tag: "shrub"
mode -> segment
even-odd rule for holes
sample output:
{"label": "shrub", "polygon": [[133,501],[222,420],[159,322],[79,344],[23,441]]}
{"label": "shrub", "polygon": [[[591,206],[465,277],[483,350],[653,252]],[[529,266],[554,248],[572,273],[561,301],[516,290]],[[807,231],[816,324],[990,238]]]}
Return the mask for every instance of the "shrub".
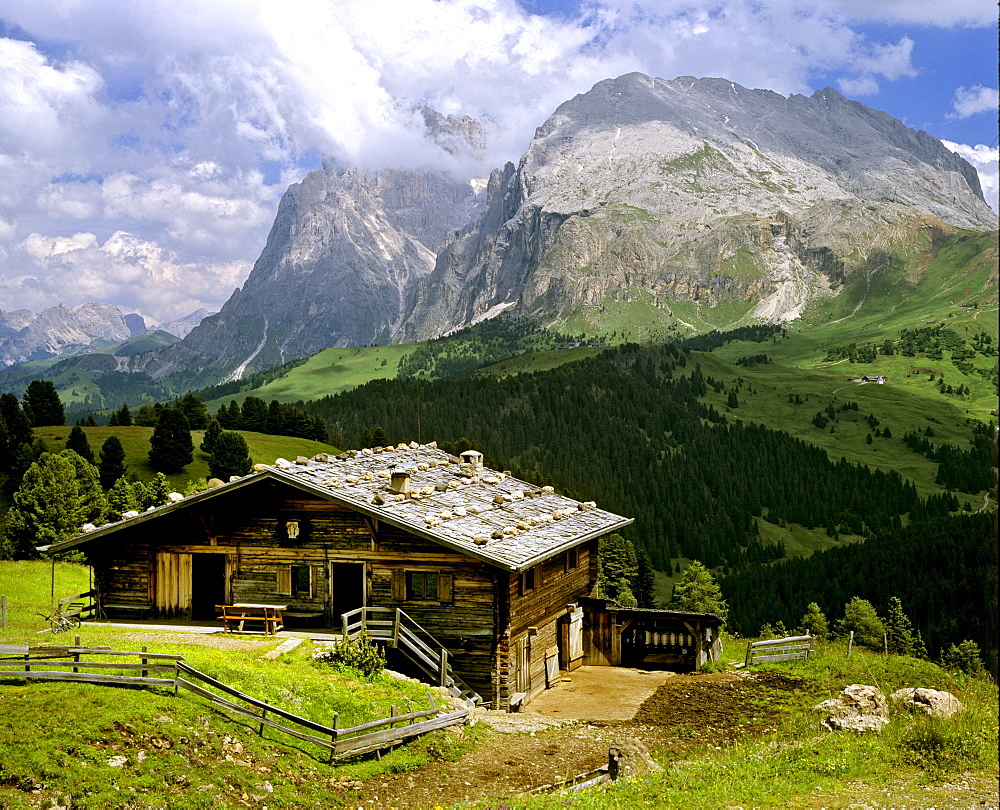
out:
{"label": "shrub", "polygon": [[315,661],[358,670],[369,678],[379,673],[385,668],[386,662],[382,649],[369,638],[363,631],[357,639],[346,638],[334,643],[329,650],[316,653],[313,657]]}

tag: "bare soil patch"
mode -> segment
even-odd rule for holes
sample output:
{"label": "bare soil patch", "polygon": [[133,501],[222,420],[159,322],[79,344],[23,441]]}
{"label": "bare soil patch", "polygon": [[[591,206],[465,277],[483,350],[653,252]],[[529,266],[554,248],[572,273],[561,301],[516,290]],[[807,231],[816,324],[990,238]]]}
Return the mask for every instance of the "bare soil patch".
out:
{"label": "bare soil patch", "polygon": [[[421,808],[474,800],[502,801],[541,785],[554,783],[606,764],[608,748],[621,739],[638,739],[650,752],[661,752],[672,758],[691,748],[708,745],[721,748],[749,734],[760,734],[774,728],[785,701],[801,685],[799,680],[773,673],[718,673],[702,675],[679,675],[669,678],[639,708],[632,720],[612,722],[589,722],[576,719],[554,727],[551,715],[545,717],[528,712],[510,716],[505,733],[492,734],[473,751],[457,761],[437,763],[409,773],[367,780],[351,798],[360,804]],[[482,722],[492,723],[489,712]],[[614,700],[613,692],[605,699]]]}

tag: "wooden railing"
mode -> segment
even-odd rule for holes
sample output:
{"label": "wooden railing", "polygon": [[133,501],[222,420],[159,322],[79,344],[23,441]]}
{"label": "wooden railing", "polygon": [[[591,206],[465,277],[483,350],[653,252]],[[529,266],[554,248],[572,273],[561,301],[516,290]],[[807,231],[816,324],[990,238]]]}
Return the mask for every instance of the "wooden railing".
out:
{"label": "wooden railing", "polygon": [[[173,688],[175,696],[182,688],[231,713],[255,723],[261,736],[268,727],[328,750],[330,762],[395,746],[410,738],[438,729],[465,722],[471,711],[471,705],[452,711],[442,711],[428,692],[429,709],[399,714],[395,706],[390,707],[390,716],[353,727],[340,728],[336,714],[330,727],[302,717],[248,695],[187,665],[182,655],[112,650],[108,648],[59,647],[29,648],[26,644],[0,645],[0,673],[22,678],[28,683],[40,680],[81,682],[110,685],[151,686]],[[150,673],[170,673],[170,677],[151,677]],[[116,659],[111,661],[90,661],[88,657]]]}
{"label": "wooden railing", "polygon": [[461,697],[475,704],[482,704],[483,698],[460,679],[451,668],[448,650],[426,630],[399,608],[363,607],[342,614],[342,633],[344,638],[357,638],[364,632],[369,638],[388,642],[389,646],[402,652],[438,685],[446,688],[455,697]]}
{"label": "wooden railing", "polygon": [[812,637],[807,635],[779,639],[751,642],[748,647],[745,662],[747,666],[758,663],[808,658],[812,650]]}

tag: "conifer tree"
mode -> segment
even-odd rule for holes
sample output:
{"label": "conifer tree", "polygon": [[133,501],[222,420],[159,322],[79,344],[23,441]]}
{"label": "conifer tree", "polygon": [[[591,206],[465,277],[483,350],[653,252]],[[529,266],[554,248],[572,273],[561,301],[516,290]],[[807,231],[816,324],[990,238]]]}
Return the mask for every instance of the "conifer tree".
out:
{"label": "conifer tree", "polygon": [[722,597],[721,592],[711,573],[700,561],[694,560],[683,572],[679,580],[675,585],[670,605],[672,610],[705,613],[711,613],[719,617],[724,624],[728,616],[728,605]]}
{"label": "conifer tree", "polygon": [[807,605],[806,612],[803,616],[799,626],[801,631],[821,640],[825,640],[829,635],[829,627],[826,617],[816,602],[812,602]]}
{"label": "conifer tree", "polygon": [[26,389],[23,400],[23,407],[33,426],[62,426],[65,422],[65,414],[63,405],[55,388],[54,383],[50,380],[33,380]]}
{"label": "conifer tree", "polygon": [[117,479],[107,493],[108,509],[108,520],[113,521],[120,521],[124,513],[131,511],[141,512],[145,508],[144,504],[146,491],[144,486],[140,481],[133,482],[122,476]]}
{"label": "conifer tree", "polygon": [[889,653],[899,655],[913,655],[915,642],[912,624],[909,618],[904,613],[901,600],[893,595],[888,602],[885,626],[886,639]]}
{"label": "conifer tree", "polygon": [[193,461],[193,441],[188,421],[181,411],[172,407],[166,407],[162,411],[150,441],[149,461],[153,469],[164,472],[178,472]]}
{"label": "conifer tree", "polygon": [[117,417],[117,424],[120,426],[127,427],[132,426],[133,422],[132,415],[127,403],[123,403],[121,407],[116,413]]}
{"label": "conifer tree", "polygon": [[655,591],[655,577],[649,556],[644,550],[640,549],[636,551],[637,563],[637,570],[635,580],[634,594],[639,607],[646,608],[652,608],[656,606]]}
{"label": "conifer tree", "polygon": [[845,606],[845,614],[843,619],[838,622],[838,634],[845,637],[854,630],[854,642],[859,645],[874,650],[883,650],[884,642],[883,635],[885,631],[884,624],[869,601],[858,597],[853,597]]}
{"label": "conifer tree", "polygon": [[214,452],[215,445],[220,435],[223,431],[223,427],[217,419],[213,419],[209,423],[199,448],[203,452],[210,455]]}
{"label": "conifer tree", "polygon": [[68,458],[73,466],[83,513],[83,522],[101,526],[106,521],[107,503],[105,494],[100,485],[98,470],[93,464],[74,451],[67,449],[58,455]]}
{"label": "conifer tree", "polygon": [[243,436],[238,433],[229,431],[223,431],[219,435],[209,462],[209,476],[228,481],[231,476],[242,476],[247,474],[252,470],[253,462],[249,455],[249,448]]}
{"label": "conifer tree", "polygon": [[72,428],[66,443],[66,449],[74,451],[82,458],[93,464],[94,456],[86,434],[78,424]]}
{"label": "conifer tree", "polygon": [[99,462],[98,467],[101,486],[106,489],[110,489],[126,474],[128,466],[125,462],[126,455],[120,440],[115,436],[109,436],[102,445],[99,454]]}

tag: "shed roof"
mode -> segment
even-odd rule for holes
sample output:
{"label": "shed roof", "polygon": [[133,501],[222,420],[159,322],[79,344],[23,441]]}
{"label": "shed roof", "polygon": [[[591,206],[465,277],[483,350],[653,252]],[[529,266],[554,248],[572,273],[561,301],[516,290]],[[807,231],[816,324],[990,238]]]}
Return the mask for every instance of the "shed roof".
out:
{"label": "shed roof", "polygon": [[[132,519],[106,525],[40,550],[58,551],[77,546],[119,530],[268,478],[275,479],[512,572],[524,570],[569,548],[628,525],[633,520],[559,494],[550,487],[538,487],[478,464],[475,454],[464,461],[437,449],[435,444],[415,444],[348,452],[335,457],[321,454],[311,459],[277,460],[274,465],[258,465],[256,473],[150,511]],[[393,493],[390,485],[392,472],[410,473],[410,494]]]}

